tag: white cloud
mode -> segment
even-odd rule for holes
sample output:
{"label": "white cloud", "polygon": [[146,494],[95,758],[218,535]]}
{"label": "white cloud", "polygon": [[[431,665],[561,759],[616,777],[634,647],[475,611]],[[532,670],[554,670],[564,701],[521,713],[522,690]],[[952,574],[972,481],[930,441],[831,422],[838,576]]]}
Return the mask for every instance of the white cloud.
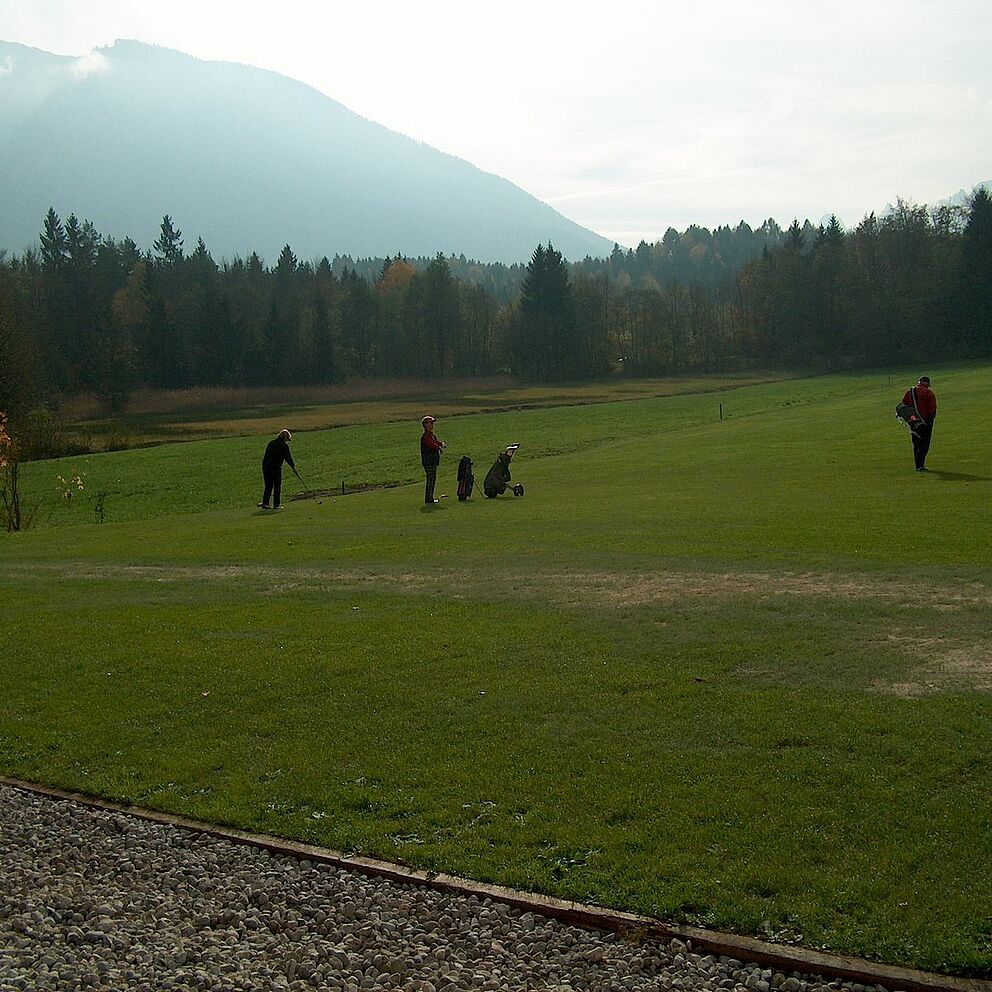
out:
{"label": "white cloud", "polygon": [[93,74],[109,72],[110,68],[108,60],[99,52],[94,50],[76,59],[69,65],[68,70],[74,79],[82,80]]}
{"label": "white cloud", "polygon": [[0,77],[6,76],[12,74],[14,67],[14,61],[11,56],[7,56],[0,64]]}

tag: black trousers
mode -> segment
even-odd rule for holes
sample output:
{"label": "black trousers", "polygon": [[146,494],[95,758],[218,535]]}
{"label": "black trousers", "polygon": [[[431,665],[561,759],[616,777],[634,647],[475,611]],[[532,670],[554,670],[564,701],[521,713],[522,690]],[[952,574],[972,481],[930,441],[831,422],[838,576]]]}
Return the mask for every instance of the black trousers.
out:
{"label": "black trousers", "polygon": [[922,469],[925,465],[926,458],[930,447],[932,432],[932,427],[929,425],[922,425],[912,434],[912,438],[915,466],[917,470]]}
{"label": "black trousers", "polygon": [[274,501],[271,505],[275,507],[280,506],[281,494],[281,467],[273,469],[263,466],[264,491],[263,492],[262,502],[263,506],[270,506],[270,496],[272,496]]}
{"label": "black trousers", "polygon": [[425,465],[424,468],[426,476],[425,493],[425,503],[432,504],[434,500],[434,494],[436,483],[438,465]]}

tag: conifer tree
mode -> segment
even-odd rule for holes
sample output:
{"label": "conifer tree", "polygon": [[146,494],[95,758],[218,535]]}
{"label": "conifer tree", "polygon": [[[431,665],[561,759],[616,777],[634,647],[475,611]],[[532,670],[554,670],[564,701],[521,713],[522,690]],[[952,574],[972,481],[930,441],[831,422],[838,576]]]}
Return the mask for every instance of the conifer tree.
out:
{"label": "conifer tree", "polygon": [[516,353],[519,370],[538,378],[559,378],[565,370],[567,351],[574,337],[574,318],[572,294],[568,273],[563,257],[550,242],[547,246],[539,245],[535,250],[527,269],[520,295],[520,322]]}
{"label": "conifer tree", "polygon": [[455,341],[459,333],[459,306],[457,289],[444,256],[439,252],[424,272],[424,305],[429,321],[429,346],[431,355],[430,370],[432,375],[445,375],[450,371]]}
{"label": "conifer tree", "polygon": [[47,272],[59,272],[64,268],[68,258],[68,246],[65,229],[54,209],[50,207],[44,220],[44,228],[40,237],[42,264]]}
{"label": "conifer tree", "polygon": [[977,357],[988,358],[992,353],[992,197],[986,187],[979,187],[972,197],[968,221],[963,232],[962,247],[963,285],[961,295],[961,320],[965,330],[969,353]]}
{"label": "conifer tree", "polygon": [[183,261],[183,243],[182,232],[174,227],[173,221],[169,215],[165,215],[162,220],[159,238],[154,242],[153,247],[159,260],[167,267],[174,268]]}

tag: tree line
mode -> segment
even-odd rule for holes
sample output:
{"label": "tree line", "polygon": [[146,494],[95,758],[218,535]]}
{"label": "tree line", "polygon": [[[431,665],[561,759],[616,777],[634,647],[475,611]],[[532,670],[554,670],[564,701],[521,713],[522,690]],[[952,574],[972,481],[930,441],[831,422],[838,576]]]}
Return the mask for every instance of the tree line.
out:
{"label": "tree line", "polygon": [[288,244],[272,266],[255,255],[217,263],[202,239],[188,252],[181,232],[167,215],[151,249],[100,235],[91,222],[47,212],[36,249],[0,259],[0,409],[13,415],[79,392],[95,392],[109,410],[121,410],[136,388],[325,384],[351,377],[511,375],[539,381],[589,378],[614,373],[653,375],[766,367],[824,370],[992,356],[992,200],[980,187],[967,207],[930,210],[901,201],[883,217],[870,215],[848,232],[838,223],[747,226],[669,231],[656,243],[570,263],[550,244],[537,246],[528,265],[485,264],[460,257],[298,260]]}

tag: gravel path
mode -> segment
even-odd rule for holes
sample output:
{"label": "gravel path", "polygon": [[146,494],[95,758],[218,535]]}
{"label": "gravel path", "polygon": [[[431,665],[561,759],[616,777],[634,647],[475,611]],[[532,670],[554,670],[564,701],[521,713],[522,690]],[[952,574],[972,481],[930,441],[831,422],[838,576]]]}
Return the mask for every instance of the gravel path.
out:
{"label": "gravel path", "polygon": [[627,941],[610,934],[580,930],[496,903],[378,880],[114,813],[42,797],[0,785],[0,988],[4,990],[225,990],[334,990],[340,992],[385,989],[431,992],[510,990],[572,990],[586,992],[681,989],[811,992],[842,989],[866,992],[864,987],[795,974],[785,975],[734,960],[696,954],[682,942]]}

